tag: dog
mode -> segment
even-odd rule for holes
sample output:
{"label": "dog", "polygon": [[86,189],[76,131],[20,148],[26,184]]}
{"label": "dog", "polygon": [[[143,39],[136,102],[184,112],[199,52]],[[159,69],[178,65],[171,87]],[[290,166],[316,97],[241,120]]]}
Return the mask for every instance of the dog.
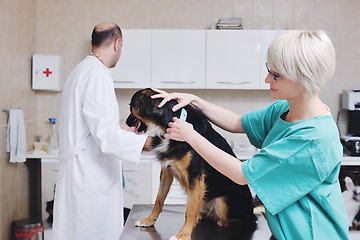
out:
{"label": "dog", "polygon": [[[152,144],[153,150],[161,164],[160,184],[156,200],[152,211],[148,217],[137,221],[135,225],[138,227],[148,227],[153,226],[162,210],[166,197],[172,184],[174,177],[178,180],[182,188],[187,194],[187,205],[185,215],[185,222],[180,232],[176,234],[170,239],[179,240],[190,239],[193,230],[200,219],[214,221],[221,227],[226,227],[238,224],[248,224],[252,226],[255,224],[256,218],[253,212],[252,196],[247,185],[242,186],[237,184],[216,170],[205,161],[190,145],[185,142],[181,142],[164,138],[169,123],[176,117],[180,118],[180,113],[185,110],[172,111],[172,107],[178,103],[174,100],[169,101],[163,107],[157,108],[162,98],[152,99],[151,96],[157,94],[153,89],[147,88],[136,92],[132,97],[130,104],[130,114],[126,120],[126,124],[131,127],[135,127],[135,132],[152,136]],[[211,124],[201,110],[191,105],[185,107],[187,115],[185,120],[192,124],[195,130],[216,146],[235,157],[231,148],[224,138],[212,128]]]}
{"label": "dog", "polygon": [[346,209],[348,216],[348,222],[349,228],[351,228],[355,225],[359,225],[357,220],[355,218],[358,213],[359,213],[360,207],[360,186],[355,186],[355,185],[350,177],[346,176],[344,180],[346,186],[346,190],[342,193]]}

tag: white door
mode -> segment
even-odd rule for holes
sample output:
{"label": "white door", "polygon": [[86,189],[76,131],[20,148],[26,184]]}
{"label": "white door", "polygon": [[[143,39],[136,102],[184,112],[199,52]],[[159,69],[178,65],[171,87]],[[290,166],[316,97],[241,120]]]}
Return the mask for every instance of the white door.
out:
{"label": "white door", "polygon": [[198,89],[205,89],[205,56],[206,30],[152,30],[152,86],[158,88]]}
{"label": "white door", "polygon": [[42,220],[47,223],[46,220],[49,216],[49,214],[46,210],[47,206],[47,203],[52,201],[53,200],[54,200],[55,189],[57,174],[58,176],[59,163],[57,159],[42,159],[41,162],[41,194],[42,216]]}
{"label": "white door", "polygon": [[207,30],[207,49],[206,82],[206,88],[211,89],[259,89],[260,85],[259,81],[260,77],[259,69],[260,59],[260,50],[261,46],[260,35],[260,30]]}
{"label": "white door", "polygon": [[122,54],[118,62],[114,68],[110,69],[113,77],[115,88],[145,88],[151,86],[151,30],[122,30],[123,36],[123,41]]}
{"label": "white door", "polygon": [[[187,202],[187,195],[176,178],[174,178],[174,179],[169,192],[165,200],[165,204],[186,204]],[[159,190],[160,182],[161,165],[160,165],[159,161],[155,160],[152,163],[152,204],[154,204]]]}
{"label": "white door", "polygon": [[151,160],[142,158],[139,164],[135,164],[124,161],[123,164],[123,168],[125,184],[124,191],[124,207],[132,209],[133,204],[151,204],[152,194],[152,186],[151,179],[152,175],[151,166]]}

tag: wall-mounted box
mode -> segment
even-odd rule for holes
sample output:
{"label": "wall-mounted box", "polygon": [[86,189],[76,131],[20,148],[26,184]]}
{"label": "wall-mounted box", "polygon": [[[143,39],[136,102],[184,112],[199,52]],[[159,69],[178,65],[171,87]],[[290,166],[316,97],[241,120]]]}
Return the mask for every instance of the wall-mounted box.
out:
{"label": "wall-mounted box", "polygon": [[61,91],[63,87],[63,79],[64,61],[64,57],[59,55],[52,55],[34,54],[32,58],[32,89],[35,90]]}

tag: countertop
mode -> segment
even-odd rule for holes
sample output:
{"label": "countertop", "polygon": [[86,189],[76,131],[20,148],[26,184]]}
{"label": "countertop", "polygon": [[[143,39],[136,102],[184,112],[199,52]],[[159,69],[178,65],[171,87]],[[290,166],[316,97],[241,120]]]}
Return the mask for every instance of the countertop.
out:
{"label": "countertop", "polygon": [[[135,227],[135,222],[140,219],[148,216],[152,210],[153,205],[149,205],[135,204],[130,212],[122,233],[120,240],[167,240],[180,231],[184,223],[186,205],[164,205],[163,212],[160,214],[158,219],[153,227],[145,228]],[[232,240],[236,239],[241,240],[265,240],[270,239],[271,233],[265,219],[262,215],[258,215],[257,225],[254,229],[242,227],[219,228],[215,223],[199,222],[195,228],[192,235],[192,240]]]}
{"label": "countertop", "polygon": [[[41,159],[43,163],[44,162],[58,162],[58,155],[47,154],[41,155],[35,155],[31,153],[27,153],[26,158],[30,160],[36,160]],[[360,165],[360,156],[351,156],[343,155],[342,164],[342,165],[346,166],[356,166]],[[236,155],[238,159],[243,160],[250,159],[255,153],[256,152],[247,153],[249,152],[236,152]],[[143,152],[141,155],[142,159],[154,159],[155,155],[151,152]]]}

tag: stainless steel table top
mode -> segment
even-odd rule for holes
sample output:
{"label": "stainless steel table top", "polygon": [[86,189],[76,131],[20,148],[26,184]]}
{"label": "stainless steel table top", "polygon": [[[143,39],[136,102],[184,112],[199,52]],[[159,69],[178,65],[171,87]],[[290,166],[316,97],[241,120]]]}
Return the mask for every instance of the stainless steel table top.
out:
{"label": "stainless steel table top", "polygon": [[[153,227],[145,228],[135,227],[135,222],[140,219],[148,216],[152,210],[153,205],[140,205],[135,204],[132,209],[125,224],[123,232],[119,240],[167,240],[180,231],[184,223],[186,205],[165,205],[161,214]],[[257,222],[257,226],[253,227],[237,226],[226,228],[219,228],[216,224],[207,222],[199,222],[192,233],[192,240],[265,240],[270,239],[271,233],[267,225],[266,221],[262,215],[257,215],[258,219]]]}

